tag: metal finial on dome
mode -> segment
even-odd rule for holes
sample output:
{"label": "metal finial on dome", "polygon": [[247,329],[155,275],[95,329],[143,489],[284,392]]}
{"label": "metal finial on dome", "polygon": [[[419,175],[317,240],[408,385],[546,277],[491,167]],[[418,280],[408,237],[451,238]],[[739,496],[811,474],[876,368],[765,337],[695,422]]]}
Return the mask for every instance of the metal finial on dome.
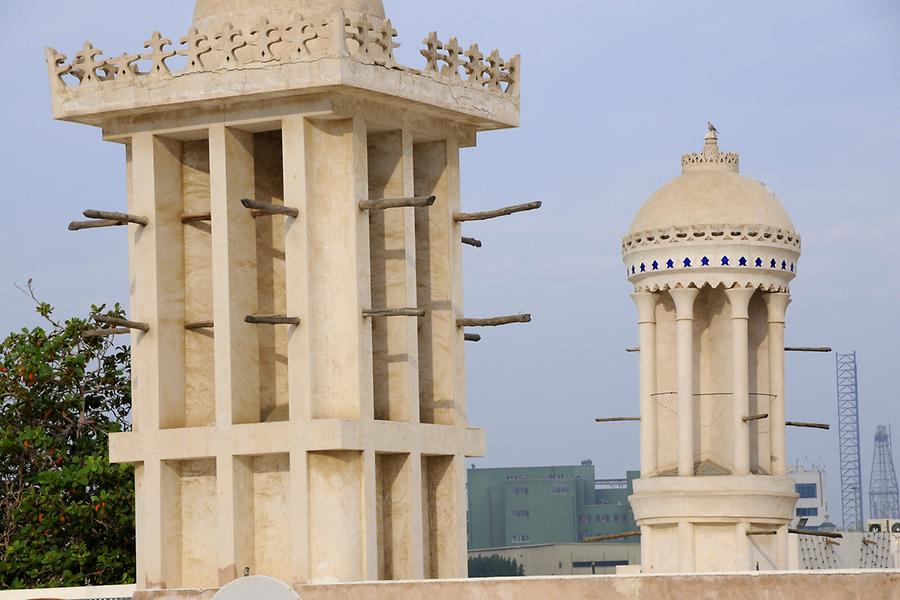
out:
{"label": "metal finial on dome", "polygon": [[715,155],[719,153],[718,144],[718,132],[713,122],[707,121],[708,130],[705,136],[704,151],[705,154]]}

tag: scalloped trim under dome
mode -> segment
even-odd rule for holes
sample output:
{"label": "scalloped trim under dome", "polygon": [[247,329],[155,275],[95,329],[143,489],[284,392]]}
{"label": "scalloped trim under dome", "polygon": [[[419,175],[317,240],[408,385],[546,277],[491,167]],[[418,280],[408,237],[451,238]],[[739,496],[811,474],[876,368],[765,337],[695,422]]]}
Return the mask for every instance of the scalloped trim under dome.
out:
{"label": "scalloped trim under dome", "polygon": [[801,248],[801,236],[792,230],[763,225],[745,224],[715,224],[711,225],[677,226],[647,230],[629,234],[623,239],[622,246],[623,256],[646,248],[680,244],[685,245],[698,242],[712,242],[749,243],[755,245],[783,246],[795,249],[799,252]]}
{"label": "scalloped trim under dome", "polygon": [[689,278],[670,282],[656,280],[634,285],[635,292],[665,292],[673,289],[686,288],[694,288],[701,289],[707,287],[713,288],[722,287],[726,289],[737,288],[745,288],[774,293],[790,293],[790,289],[786,282],[764,282],[738,278],[712,278],[693,280]]}

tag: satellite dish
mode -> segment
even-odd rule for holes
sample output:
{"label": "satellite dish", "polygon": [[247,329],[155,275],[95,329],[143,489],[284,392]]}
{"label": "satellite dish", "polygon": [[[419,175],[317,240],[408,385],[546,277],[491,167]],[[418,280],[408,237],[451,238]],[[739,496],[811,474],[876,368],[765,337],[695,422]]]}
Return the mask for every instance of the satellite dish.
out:
{"label": "satellite dish", "polygon": [[299,595],[288,585],[273,578],[262,576],[247,576],[235,580],[222,588],[214,595],[212,600],[245,600],[252,598],[263,600],[299,600]]}

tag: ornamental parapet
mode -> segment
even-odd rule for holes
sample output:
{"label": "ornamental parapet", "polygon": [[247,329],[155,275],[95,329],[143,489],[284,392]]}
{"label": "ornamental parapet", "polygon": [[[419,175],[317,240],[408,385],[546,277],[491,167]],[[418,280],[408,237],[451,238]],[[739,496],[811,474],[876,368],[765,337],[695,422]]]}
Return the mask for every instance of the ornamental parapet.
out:
{"label": "ornamental parapet", "polygon": [[274,67],[329,58],[349,58],[362,63],[422,76],[447,84],[483,90],[492,94],[519,98],[519,55],[505,60],[496,49],[485,56],[475,43],[464,49],[455,37],[444,43],[433,31],[423,42],[424,67],[420,69],[402,66],[395,60],[394,49],[401,45],[395,41],[397,34],[389,19],[373,21],[366,16],[350,19],[340,11],[329,18],[310,20],[303,18],[283,23],[262,22],[252,27],[237,28],[227,23],[217,31],[203,32],[194,27],[176,43],[156,31],[144,44],[145,52],[109,57],[89,41],[69,60],[66,55],[48,47],[47,55],[54,94],[76,94],[87,89],[140,84],[145,81],[173,79],[198,73]]}
{"label": "ornamental parapet", "polygon": [[786,229],[760,225],[713,224],[715,225],[698,225],[687,227],[670,227],[634,233],[626,236],[622,243],[622,252],[624,256],[631,252],[651,247],[679,245],[701,242],[720,242],[760,244],[782,246],[800,251],[801,247],[801,237],[796,232]]}

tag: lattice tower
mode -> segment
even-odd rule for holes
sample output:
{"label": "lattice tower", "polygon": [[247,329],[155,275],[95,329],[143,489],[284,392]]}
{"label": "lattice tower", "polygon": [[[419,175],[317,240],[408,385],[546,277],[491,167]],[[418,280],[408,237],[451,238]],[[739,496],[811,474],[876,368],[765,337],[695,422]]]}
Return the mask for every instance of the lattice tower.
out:
{"label": "lattice tower", "polygon": [[862,531],[864,518],[863,511],[860,446],[859,437],[859,414],[856,352],[842,354],[836,353],[837,391],[841,485],[841,498],[843,525],[845,530]]}
{"label": "lattice tower", "polygon": [[878,425],[876,432],[869,492],[871,519],[900,519],[900,494],[893,460],[890,429],[886,426]]}

